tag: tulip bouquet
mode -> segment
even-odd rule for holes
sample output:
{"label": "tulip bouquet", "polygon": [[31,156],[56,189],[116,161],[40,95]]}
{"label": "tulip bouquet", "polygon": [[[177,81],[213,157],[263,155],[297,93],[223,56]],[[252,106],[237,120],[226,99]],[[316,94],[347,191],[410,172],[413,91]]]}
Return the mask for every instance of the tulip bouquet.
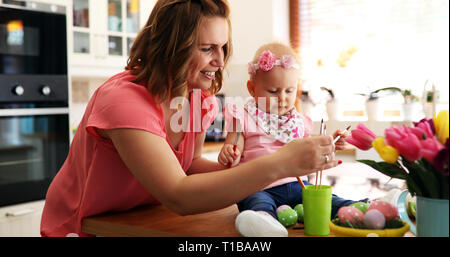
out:
{"label": "tulip bouquet", "polygon": [[392,178],[402,179],[406,181],[406,184],[411,195],[415,195],[424,197],[442,199],[449,199],[449,111],[441,111],[437,116],[432,119],[423,119],[418,122],[414,122],[414,127],[402,126],[394,126],[385,130],[385,137],[375,135],[372,131],[360,123],[357,127],[346,140],[349,143],[362,150],[368,150],[373,147],[384,161],[378,162],[371,160],[357,160],[367,165]]}

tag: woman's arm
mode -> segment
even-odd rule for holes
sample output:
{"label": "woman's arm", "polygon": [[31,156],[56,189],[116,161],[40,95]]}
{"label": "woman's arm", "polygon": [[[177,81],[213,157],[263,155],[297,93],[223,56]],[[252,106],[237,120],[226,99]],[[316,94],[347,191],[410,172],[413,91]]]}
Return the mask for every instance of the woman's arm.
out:
{"label": "woman's arm", "polygon": [[206,131],[197,136],[196,143],[195,141],[194,155],[192,163],[188,171],[189,175],[198,173],[202,173],[207,172],[220,170],[225,168],[224,167],[218,163],[207,159],[202,157],[202,150],[206,135]]}
{"label": "woman's arm", "polygon": [[337,161],[332,160],[324,165],[324,154],[330,154],[334,149],[331,136],[324,136],[292,141],[275,153],[264,156],[230,169],[186,176],[179,163],[165,139],[145,131],[132,129],[116,129],[107,131],[108,136],[112,141],[123,161],[139,182],[143,185],[145,189],[163,204],[175,212],[184,215],[210,211],[226,207],[260,190],[269,184],[278,179],[290,176],[300,176],[308,174],[320,169],[327,169],[337,165]]}
{"label": "woman's arm", "polygon": [[264,158],[242,168],[238,167],[232,169],[186,176],[179,163],[165,139],[145,131],[132,129],[115,129],[106,131],[107,135],[112,141],[120,156],[128,168],[149,193],[170,209],[182,215],[190,214],[214,210],[226,207],[259,190],[279,178],[270,158]]}

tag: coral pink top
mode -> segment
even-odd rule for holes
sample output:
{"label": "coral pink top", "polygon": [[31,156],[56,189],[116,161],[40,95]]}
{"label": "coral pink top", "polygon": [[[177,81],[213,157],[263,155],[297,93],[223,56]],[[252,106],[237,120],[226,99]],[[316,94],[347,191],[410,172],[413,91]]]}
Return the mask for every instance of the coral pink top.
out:
{"label": "coral pink top", "polygon": [[[127,210],[143,204],[158,203],[135,178],[123,162],[111,141],[100,137],[94,128],[105,129],[128,128],[143,130],[164,138],[169,143],[165,127],[163,110],[156,103],[143,84],[131,83],[135,76],[126,71],[112,77],[97,89],[88,104],[85,113],[72,142],[67,159],[49,187],[47,194],[41,222],[41,236],[65,236],[70,233],[75,233],[81,236],[90,236],[81,232],[81,223],[83,218],[101,213]],[[201,132],[186,132],[177,149],[172,149],[184,171],[188,170],[192,162],[196,137]],[[194,124],[193,121],[203,121],[196,131],[205,131],[212,122],[217,114],[217,104],[213,96],[212,104],[212,108],[194,112],[192,103],[190,107],[189,125]],[[194,94],[202,101],[208,97],[206,93],[198,91],[190,94],[191,103]]]}
{"label": "coral pink top", "polygon": [[[242,134],[245,140],[244,147],[241,155],[240,164],[250,161],[261,156],[273,153],[279,150],[285,143],[275,139],[266,133],[251,116],[245,108],[234,108],[229,104],[225,110],[225,118],[228,124],[232,124],[231,118],[237,119],[242,126]],[[310,136],[312,132],[313,126],[312,120],[307,116],[303,114],[299,114],[304,124],[304,137]],[[266,189],[284,184],[298,180],[294,177],[288,177],[276,181],[265,187],[264,189]],[[230,111],[231,108],[235,111]],[[306,175],[305,178],[301,177],[306,180]]]}

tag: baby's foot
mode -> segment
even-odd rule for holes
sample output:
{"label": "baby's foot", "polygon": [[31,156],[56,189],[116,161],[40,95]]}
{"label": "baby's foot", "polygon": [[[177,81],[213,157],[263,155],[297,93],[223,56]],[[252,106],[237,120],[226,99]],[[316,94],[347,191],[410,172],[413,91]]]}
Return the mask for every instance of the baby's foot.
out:
{"label": "baby's foot", "polygon": [[240,213],[237,217],[235,221],[235,225],[240,234],[246,237],[288,237],[288,232],[284,226],[275,219],[269,214],[267,212],[261,211],[246,210]]}

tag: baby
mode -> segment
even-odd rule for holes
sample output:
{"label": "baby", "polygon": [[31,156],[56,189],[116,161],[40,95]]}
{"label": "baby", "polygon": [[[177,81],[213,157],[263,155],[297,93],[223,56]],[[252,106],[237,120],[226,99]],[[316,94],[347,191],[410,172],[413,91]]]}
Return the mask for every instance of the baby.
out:
{"label": "baby", "polygon": [[[271,43],[258,48],[253,61],[249,65],[250,78],[247,83],[247,87],[252,98],[244,104],[244,108],[240,110],[233,105],[227,104],[224,112],[228,133],[218,158],[219,163],[223,165],[238,165],[258,157],[275,152],[285,144],[296,138],[301,138],[311,136],[313,125],[310,118],[296,111],[295,104],[298,88],[299,66],[295,51],[291,47],[278,43]],[[280,205],[288,205],[293,208],[296,204],[302,203],[302,189],[295,177],[280,179],[269,185],[262,190],[238,202],[238,206],[240,213],[237,217],[235,222],[237,230],[244,236],[287,236],[288,232],[284,226],[278,222],[276,210]],[[340,207],[350,205],[356,201],[346,200],[333,195],[332,202],[332,218]],[[344,149],[345,135],[342,135],[341,139],[336,142],[336,150]],[[237,141],[236,151],[232,148]],[[334,137],[341,133],[336,131]],[[303,184],[310,184],[306,180]]]}

